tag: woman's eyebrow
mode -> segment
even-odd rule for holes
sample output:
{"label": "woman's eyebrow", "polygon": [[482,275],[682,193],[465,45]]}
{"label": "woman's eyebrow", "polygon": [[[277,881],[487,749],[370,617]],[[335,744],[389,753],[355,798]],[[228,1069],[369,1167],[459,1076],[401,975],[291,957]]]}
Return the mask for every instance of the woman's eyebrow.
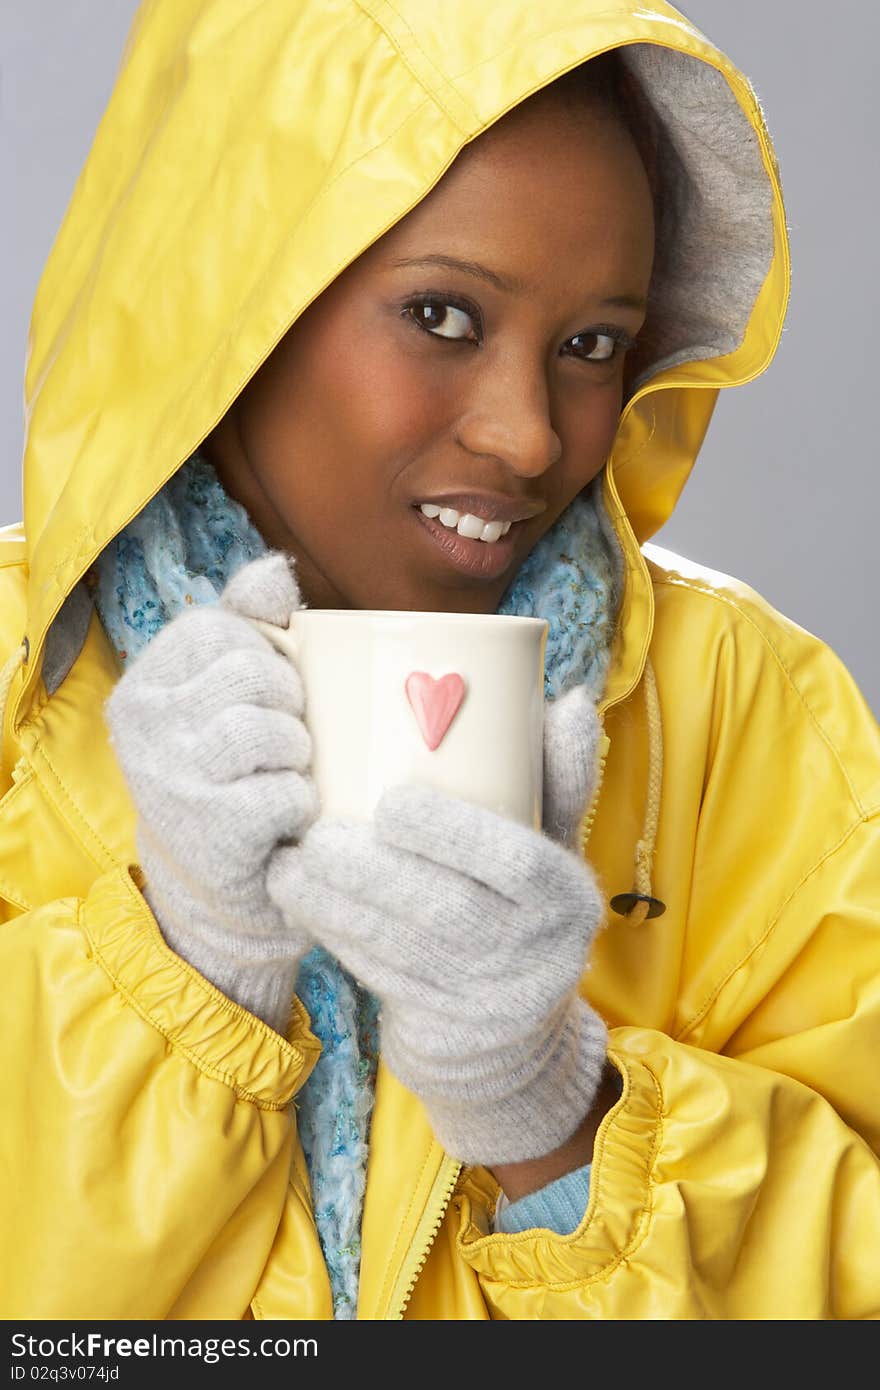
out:
{"label": "woman's eyebrow", "polygon": [[390,263],[395,267],[408,266],[424,266],[431,265],[449,269],[459,270],[484,280],[501,290],[509,293],[520,294],[524,293],[527,287],[523,281],[510,277],[502,276],[477,262],[459,259],[448,255],[436,253],[421,257],[401,258]]}
{"label": "woman's eyebrow", "polygon": [[[410,257],[393,260],[389,264],[394,267],[423,266],[436,266],[447,269],[458,270],[484,280],[498,289],[511,294],[524,294],[528,287],[521,279],[501,275],[478,262],[462,259],[439,253],[435,253],[419,257]],[[646,308],[646,301],[642,296],[627,294],[611,295],[601,301],[602,307],[633,308],[643,312]]]}

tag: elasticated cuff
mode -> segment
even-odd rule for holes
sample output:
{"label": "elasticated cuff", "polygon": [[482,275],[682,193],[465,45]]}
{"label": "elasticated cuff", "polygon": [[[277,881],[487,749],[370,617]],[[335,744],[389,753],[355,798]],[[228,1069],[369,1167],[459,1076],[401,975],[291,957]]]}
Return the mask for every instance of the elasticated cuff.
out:
{"label": "elasticated cuff", "polygon": [[493,1221],[494,1233],[517,1233],[532,1229],[546,1229],[560,1235],[570,1235],[581,1223],[589,1203],[591,1163],[563,1175],[541,1188],[511,1203],[506,1198],[504,1192],[500,1194]]}
{"label": "elasticated cuff", "polygon": [[143,876],[137,864],[128,864],[98,878],[80,908],[80,922],[94,958],[110,978],[122,997],[168,1039],[169,1046],[188,1056],[200,1071],[232,1087],[241,1098],[271,1108],[283,1108],[310,1074],[321,1052],[320,1042],[310,1031],[308,1015],[298,999],[294,997],[286,1028],[280,1034],[227,997],[168,947],[142,893]]}
{"label": "elasticated cuff", "polygon": [[299,940],[291,933],[255,935],[236,930],[233,922],[210,923],[193,911],[188,917],[164,908],[156,886],[146,882],[144,895],[166,942],[175,953],[189,963],[226,996],[242,1006],[283,1036],[289,1023],[297,976],[303,953]]}

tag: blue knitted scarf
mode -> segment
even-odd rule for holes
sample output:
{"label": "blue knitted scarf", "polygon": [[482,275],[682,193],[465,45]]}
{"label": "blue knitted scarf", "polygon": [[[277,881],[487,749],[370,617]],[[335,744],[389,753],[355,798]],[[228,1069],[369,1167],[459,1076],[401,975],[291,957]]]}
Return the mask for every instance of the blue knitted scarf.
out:
{"label": "blue knitted scarf", "polygon": [[[369,1131],[378,1056],[378,1005],[325,950],[316,946],[302,962],[296,989],[310,1016],[312,1029],[322,1044],[322,1055],[298,1097],[300,1135],[310,1175],[316,1224],[328,1270],[336,1320],[356,1317],[361,1222]],[[96,560],[97,582],[93,596],[102,623],[123,670],[166,623],[191,604],[216,602],[226,583],[238,569],[268,550],[243,507],[227,495],[210,463],[198,448],[145,508],[112,541]],[[600,477],[574,500],[528,557],[497,610],[503,614],[544,617],[548,622],[544,692],[551,701],[576,684],[588,684],[597,699],[604,687],[621,588],[622,562],[619,547],[603,507]]]}

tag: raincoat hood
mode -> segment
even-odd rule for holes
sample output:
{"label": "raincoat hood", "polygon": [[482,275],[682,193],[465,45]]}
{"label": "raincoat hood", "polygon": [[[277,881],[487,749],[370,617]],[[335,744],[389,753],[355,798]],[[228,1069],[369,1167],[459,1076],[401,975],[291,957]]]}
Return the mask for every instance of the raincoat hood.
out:
{"label": "raincoat hood", "polygon": [[[32,697],[51,623],[95,558],[193,452],[302,312],[338,274],[428,194],[466,144],[531,94],[594,55],[618,47],[643,121],[659,192],[657,260],[635,376],[605,473],[605,502],[624,550],[627,572],[618,639],[604,703],[624,698],[641,676],[653,621],[653,597],[639,545],[667,520],[695,461],[720,387],[744,383],[768,366],[781,331],[790,283],[784,211],[774,156],[755,92],[730,62],[669,4],[552,0],[540,7],[506,0],[450,0],[440,8],[423,0],[323,0],[269,0],[243,9],[220,0],[175,0],[174,4],[143,4],[135,19],[113,93],[40,281],[32,315],[25,386],[24,534],[29,572],[22,672],[8,714],[15,729]],[[7,528],[6,540],[21,542],[21,528]]]}

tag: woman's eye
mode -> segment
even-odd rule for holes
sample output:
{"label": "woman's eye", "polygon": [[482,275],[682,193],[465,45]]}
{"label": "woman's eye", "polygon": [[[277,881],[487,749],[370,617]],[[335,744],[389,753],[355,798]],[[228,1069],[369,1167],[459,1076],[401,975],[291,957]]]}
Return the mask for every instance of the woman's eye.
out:
{"label": "woman's eye", "polygon": [[[479,312],[475,309],[457,305],[448,299],[435,297],[409,301],[403,312],[419,329],[434,336],[451,341],[479,342],[482,328]],[[565,352],[580,361],[593,362],[606,362],[633,346],[633,340],[624,332],[609,327],[606,332],[600,328],[575,335],[566,345]]]}
{"label": "woman's eye", "polygon": [[569,341],[573,344],[584,344],[583,349],[573,354],[582,360],[597,361],[606,361],[611,359],[619,348],[623,349],[630,345],[617,337],[607,333],[596,331],[589,333],[580,333]]}
{"label": "woman's eye", "polygon": [[468,324],[475,335],[473,314],[446,301],[432,300],[415,302],[408,306],[407,313],[412,317],[419,327],[435,336],[458,340],[468,338]]}

